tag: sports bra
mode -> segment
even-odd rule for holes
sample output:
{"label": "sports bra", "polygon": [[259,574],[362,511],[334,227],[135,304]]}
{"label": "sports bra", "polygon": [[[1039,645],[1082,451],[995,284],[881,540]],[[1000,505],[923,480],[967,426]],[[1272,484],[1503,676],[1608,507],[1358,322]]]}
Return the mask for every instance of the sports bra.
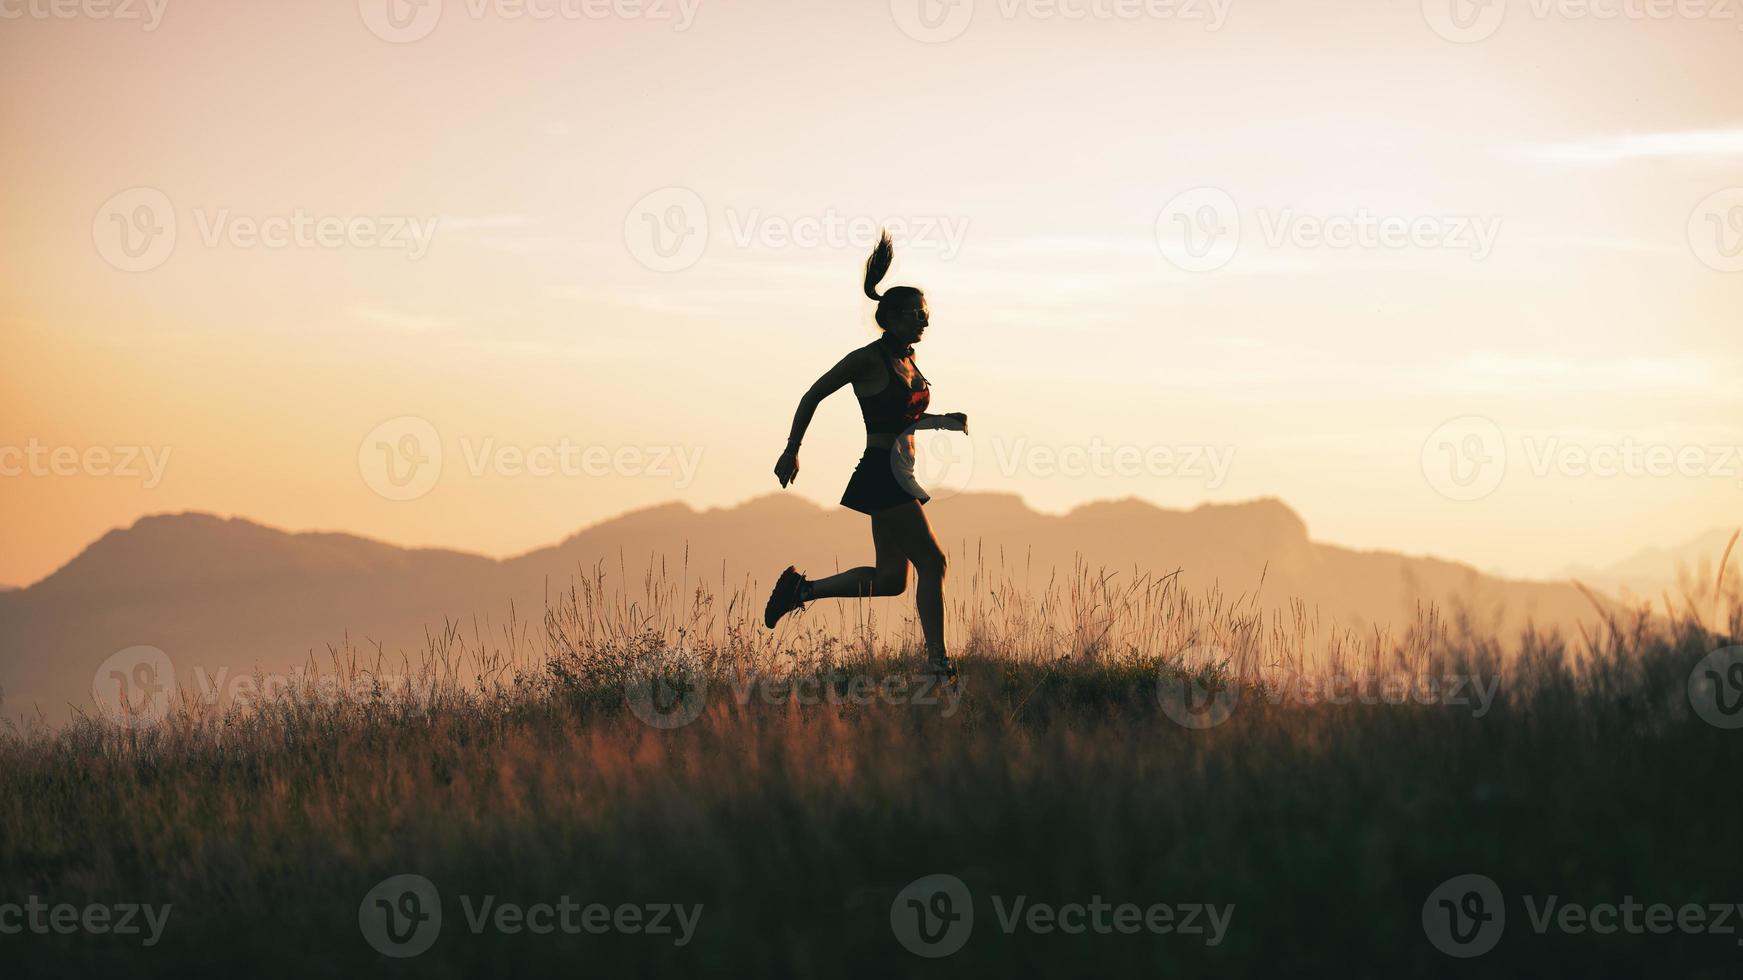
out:
{"label": "sports bra", "polygon": [[888,383],[874,395],[857,397],[868,434],[901,434],[920,421],[930,401],[930,385],[916,365],[914,369],[918,387],[910,388],[896,370],[894,357],[889,344],[880,339],[871,345],[879,351],[884,361],[888,375]]}

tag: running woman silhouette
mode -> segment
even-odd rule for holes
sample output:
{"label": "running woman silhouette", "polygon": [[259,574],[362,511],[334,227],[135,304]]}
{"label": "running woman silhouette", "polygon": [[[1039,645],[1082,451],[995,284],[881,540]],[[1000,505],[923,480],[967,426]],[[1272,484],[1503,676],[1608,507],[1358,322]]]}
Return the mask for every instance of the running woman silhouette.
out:
{"label": "running woman silhouette", "polygon": [[930,386],[915,364],[913,345],[921,340],[930,322],[924,294],[915,287],[895,286],[880,294],[877,289],[893,261],[893,245],[886,231],[865,265],[864,293],[878,304],[875,320],[883,332],[879,339],[846,355],[812,385],[799,402],[788,441],[773,470],[783,488],[795,481],[799,472],[798,448],[821,400],[851,383],[866,426],[866,449],[845,489],[841,505],[870,516],[876,563],[815,580],[806,579],[792,565],[781,573],[765,608],[765,625],[772,629],[783,616],[815,599],[902,595],[906,590],[910,563],[917,578],[917,610],[925,640],[930,671],[954,680],[956,670],[945,650],[943,589],[947,562],[921,506],[930,498],[916,481],[914,471],[914,430],[935,427],[966,432],[967,416],[961,413],[929,415]]}

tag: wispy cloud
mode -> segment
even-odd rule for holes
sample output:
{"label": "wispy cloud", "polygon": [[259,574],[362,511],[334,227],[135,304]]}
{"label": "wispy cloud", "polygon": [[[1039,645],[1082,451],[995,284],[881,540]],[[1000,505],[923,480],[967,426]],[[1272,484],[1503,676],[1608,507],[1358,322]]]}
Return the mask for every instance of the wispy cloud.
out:
{"label": "wispy cloud", "polygon": [[423,333],[446,328],[450,323],[438,317],[362,305],[353,305],[345,309],[345,314],[353,320],[401,333],[412,334]]}
{"label": "wispy cloud", "polygon": [[1118,255],[1149,257],[1156,252],[1155,236],[1104,236],[1073,234],[1023,236],[989,241],[980,246],[989,251],[1016,255],[1046,257],[1069,256]]}
{"label": "wispy cloud", "polygon": [[1353,359],[1347,353],[1306,348],[1279,342],[1264,341],[1238,346],[1239,358],[1223,357],[1169,383],[1173,388],[1223,393],[1240,390],[1244,397],[1290,399],[1321,396],[1325,393],[1360,390],[1375,398],[1411,399],[1420,397],[1549,400],[1592,397],[1677,397],[1735,403],[1740,397],[1727,379],[1735,375],[1735,362],[1699,353],[1596,357],[1549,352],[1473,351],[1438,365],[1396,360],[1368,361]]}
{"label": "wispy cloud", "polygon": [[1610,166],[1624,161],[1648,159],[1702,159],[1713,160],[1743,157],[1743,126],[1738,128],[1631,134],[1565,142],[1514,145],[1506,148],[1504,155],[1543,162],[1585,166]]}
{"label": "wispy cloud", "polygon": [[515,229],[535,226],[540,223],[538,218],[529,215],[508,213],[476,216],[445,215],[440,218],[440,225],[443,229],[451,231],[470,231]]}
{"label": "wispy cloud", "polygon": [[1658,242],[1612,235],[1590,234],[1545,234],[1522,237],[1511,244],[1520,251],[1576,249],[1671,257],[1679,261],[1686,260],[1688,254],[1686,241]]}
{"label": "wispy cloud", "polygon": [[558,230],[550,230],[546,219],[520,212],[478,215],[444,215],[439,226],[446,233],[460,236],[475,247],[522,256],[536,256],[576,251],[579,241],[575,235]]}
{"label": "wispy cloud", "polygon": [[1630,356],[1595,358],[1555,354],[1519,354],[1501,351],[1479,351],[1452,361],[1444,377],[1450,387],[1498,392],[1585,393],[1628,393],[1641,395],[1676,391],[1724,393],[1726,371],[1709,356],[1690,354],[1663,356]]}

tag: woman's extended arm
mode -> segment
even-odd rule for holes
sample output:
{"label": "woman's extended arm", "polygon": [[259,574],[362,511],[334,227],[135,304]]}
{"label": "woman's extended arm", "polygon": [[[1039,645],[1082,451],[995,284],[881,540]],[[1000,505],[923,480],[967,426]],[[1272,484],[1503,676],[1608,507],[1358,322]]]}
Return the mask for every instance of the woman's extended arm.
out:
{"label": "woman's extended arm", "polygon": [[845,357],[817,380],[802,396],[795,414],[786,447],[773,470],[783,488],[795,480],[799,469],[797,454],[804,435],[814,415],[817,405],[825,398],[849,383],[863,371],[864,365],[860,350]]}

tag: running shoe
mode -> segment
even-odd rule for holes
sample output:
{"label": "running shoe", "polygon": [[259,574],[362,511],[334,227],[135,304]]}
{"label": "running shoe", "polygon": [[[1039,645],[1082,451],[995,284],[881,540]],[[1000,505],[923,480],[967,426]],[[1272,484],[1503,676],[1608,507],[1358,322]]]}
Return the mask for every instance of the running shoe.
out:
{"label": "running shoe", "polygon": [[780,574],[767,602],[764,619],[766,628],[773,629],[781,618],[804,604],[800,597],[801,589],[804,579],[792,565]]}
{"label": "running shoe", "polygon": [[958,676],[957,668],[947,654],[941,654],[937,656],[929,656],[927,672],[932,675],[937,676],[952,685],[957,684]]}

